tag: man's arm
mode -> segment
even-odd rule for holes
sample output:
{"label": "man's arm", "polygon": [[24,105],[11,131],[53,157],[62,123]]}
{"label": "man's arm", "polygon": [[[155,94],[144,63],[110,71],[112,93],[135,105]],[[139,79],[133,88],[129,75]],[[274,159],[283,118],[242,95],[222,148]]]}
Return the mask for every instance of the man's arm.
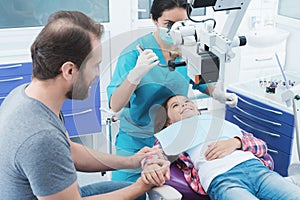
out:
{"label": "man's arm", "polygon": [[158,150],[154,150],[148,147],[145,147],[135,154],[136,155],[126,157],[109,154],[97,151],[77,143],[70,141],[72,159],[74,163],[77,170],[87,172],[93,172],[106,171],[118,169],[127,169],[136,168],[140,167],[140,163],[142,159],[150,155],[158,153]]}
{"label": "man's arm", "polygon": [[72,200],[79,200],[83,199],[90,200],[116,200],[114,199],[123,200],[131,200],[136,198],[140,196],[152,188],[154,186],[145,184],[141,179],[138,179],[137,182],[136,182],[129,186],[109,193],[98,195],[82,198],[78,190],[78,182],[76,181],[71,185],[65,189],[55,194],[47,196],[42,197],[38,197],[39,200],[55,200],[59,199]]}
{"label": "man's arm", "polygon": [[160,186],[164,184],[166,180],[170,180],[170,163],[167,157],[163,152],[160,144],[158,140],[156,140],[153,149],[157,149],[161,150],[159,154],[148,156],[144,158],[141,162],[142,168],[143,169],[141,179],[147,184],[152,184],[156,186]]}

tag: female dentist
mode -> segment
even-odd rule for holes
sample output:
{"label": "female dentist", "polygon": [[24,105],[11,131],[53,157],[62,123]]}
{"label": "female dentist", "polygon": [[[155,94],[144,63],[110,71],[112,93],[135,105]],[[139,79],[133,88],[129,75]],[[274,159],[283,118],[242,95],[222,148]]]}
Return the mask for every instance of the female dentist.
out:
{"label": "female dentist", "polygon": [[[172,73],[168,68],[160,67],[159,63],[164,65],[175,58],[171,58],[169,52],[177,49],[177,46],[173,44],[171,39],[166,32],[168,25],[188,18],[186,11],[187,4],[186,0],[154,0],[150,12],[153,22],[157,28],[155,32],[147,34],[139,38],[123,50],[119,58],[111,81],[107,89],[110,109],[115,112],[123,111],[120,116],[120,128],[116,138],[116,151],[117,155],[129,156],[135,153],[145,146],[152,146],[155,140],[154,133],[154,119],[158,108],[167,98],[176,94],[180,94],[186,96],[188,93],[189,84],[193,85],[192,89],[196,89],[211,96],[215,99],[232,107],[236,106],[238,99],[236,95],[223,92],[219,90],[215,90],[214,84],[194,84],[187,75],[187,70],[185,66],[176,68]],[[118,180],[135,181],[140,175],[140,171],[125,170],[113,171],[113,180]]]}

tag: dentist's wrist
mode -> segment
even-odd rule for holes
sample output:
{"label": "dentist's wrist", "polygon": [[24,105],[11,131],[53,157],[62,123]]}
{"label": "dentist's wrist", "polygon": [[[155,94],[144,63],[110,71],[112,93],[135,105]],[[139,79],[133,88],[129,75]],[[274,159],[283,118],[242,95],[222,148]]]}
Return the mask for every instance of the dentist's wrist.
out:
{"label": "dentist's wrist", "polygon": [[127,80],[132,84],[137,85],[139,84],[142,77],[140,77],[140,75],[136,72],[137,71],[133,69],[133,70],[130,71],[127,77]]}

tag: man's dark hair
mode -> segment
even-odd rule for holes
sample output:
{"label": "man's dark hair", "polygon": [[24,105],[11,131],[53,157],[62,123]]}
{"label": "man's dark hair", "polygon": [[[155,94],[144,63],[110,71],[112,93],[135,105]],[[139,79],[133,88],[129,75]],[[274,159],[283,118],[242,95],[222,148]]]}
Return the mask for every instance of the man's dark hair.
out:
{"label": "man's dark hair", "polygon": [[93,36],[100,39],[103,32],[103,26],[99,23],[96,22],[84,14],[78,11],[59,11],[52,14],[49,18],[47,23],[35,40],[31,47],[31,53],[33,69],[33,77],[42,80],[54,78],[61,73],[60,69],[63,64],[64,63],[69,61],[74,63],[79,68],[92,50],[91,40]]}

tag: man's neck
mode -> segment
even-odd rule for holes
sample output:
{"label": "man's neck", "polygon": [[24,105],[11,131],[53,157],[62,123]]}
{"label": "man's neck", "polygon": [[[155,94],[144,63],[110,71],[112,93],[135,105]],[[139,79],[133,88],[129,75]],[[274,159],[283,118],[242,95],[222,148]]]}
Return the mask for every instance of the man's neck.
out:
{"label": "man's neck", "polygon": [[54,79],[44,81],[33,79],[31,83],[26,87],[25,92],[26,95],[41,102],[51,110],[52,110],[58,117],[60,112],[62,105],[66,98],[62,87],[58,87],[59,85]]}

